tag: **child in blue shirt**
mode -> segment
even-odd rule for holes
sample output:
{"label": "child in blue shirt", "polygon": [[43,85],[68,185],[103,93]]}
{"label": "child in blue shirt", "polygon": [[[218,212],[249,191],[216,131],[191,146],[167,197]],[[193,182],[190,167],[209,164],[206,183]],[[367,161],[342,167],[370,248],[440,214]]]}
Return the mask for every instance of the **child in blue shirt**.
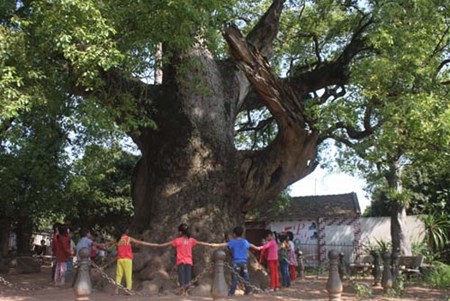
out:
{"label": "child in blue shirt", "polygon": [[229,296],[234,296],[237,285],[237,275],[239,275],[246,281],[245,286],[245,294],[247,295],[251,293],[251,287],[247,284],[249,284],[248,259],[248,249],[251,248],[258,250],[261,248],[249,243],[246,239],[242,237],[244,231],[242,227],[237,226],[233,230],[233,234],[234,238],[225,243],[215,244],[211,244],[211,246],[216,247],[228,247],[232,255],[232,264],[234,272],[232,274],[232,280],[230,289]]}

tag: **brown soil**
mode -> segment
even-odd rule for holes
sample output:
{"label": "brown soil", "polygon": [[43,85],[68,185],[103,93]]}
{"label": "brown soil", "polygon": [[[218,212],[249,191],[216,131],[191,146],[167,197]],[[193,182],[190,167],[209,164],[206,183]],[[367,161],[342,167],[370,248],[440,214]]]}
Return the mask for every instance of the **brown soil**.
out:
{"label": "brown soil", "polygon": [[[62,288],[52,286],[50,282],[50,273],[48,268],[44,268],[42,272],[38,274],[24,274],[20,275],[13,272],[0,276],[14,284],[14,288],[8,287],[0,282],[0,300],[5,301],[33,301],[56,300],[75,300],[73,291],[69,286]],[[360,300],[387,301],[405,301],[420,300],[425,301],[450,300],[450,291],[427,288],[422,285],[414,284],[407,286],[405,293],[400,297],[392,297],[384,295],[382,287],[370,287],[370,279],[361,278],[357,280],[358,283],[365,284],[368,288],[372,288],[372,295],[359,298],[352,286],[349,282],[344,283],[344,290],[342,294],[341,301]],[[308,300],[325,301],[329,300],[326,288],[327,277],[308,276],[303,280],[296,280],[293,284],[291,288],[286,288],[274,293],[257,294],[250,296],[237,296],[226,300]],[[185,297],[179,296],[172,293],[164,295],[144,296],[126,296],[122,295],[116,296],[109,293],[98,291],[94,291],[91,295],[90,300],[104,301],[125,300],[131,301],[146,300],[165,300],[169,301],[178,300],[190,300],[194,301],[207,300],[213,300],[212,297],[189,296]]]}

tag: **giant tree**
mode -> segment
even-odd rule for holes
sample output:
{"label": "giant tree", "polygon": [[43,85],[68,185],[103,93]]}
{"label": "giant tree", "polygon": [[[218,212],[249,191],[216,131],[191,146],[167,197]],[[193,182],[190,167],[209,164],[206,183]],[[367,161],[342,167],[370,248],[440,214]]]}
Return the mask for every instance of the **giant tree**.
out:
{"label": "giant tree", "polygon": [[[135,231],[149,230],[146,235],[151,240],[162,241],[175,232],[177,223],[184,221],[192,225],[194,235],[201,239],[216,240],[233,224],[243,222],[245,212],[276,196],[288,185],[310,174],[317,165],[319,145],[338,131],[355,139],[370,136],[377,121],[371,114],[380,103],[372,98],[358,100],[346,97],[349,89],[362,90],[365,84],[388,83],[397,74],[384,72],[384,68],[395,62],[397,67],[408,66],[409,62],[397,58],[413,54],[410,48],[397,47],[393,52],[391,32],[399,28],[406,29],[411,25],[391,12],[393,7],[409,20],[417,19],[426,24],[419,32],[419,37],[429,39],[445,30],[445,1],[425,4],[420,1],[283,1],[219,1],[211,0],[157,1],[32,0],[17,2],[4,17],[2,32],[22,57],[27,57],[25,67],[14,68],[17,58],[8,56],[2,57],[2,64],[10,68],[10,76],[2,81],[8,89],[8,101],[21,100],[35,92],[32,88],[42,81],[52,79],[55,84],[38,89],[59,89],[67,92],[68,99],[74,99],[82,116],[100,114],[108,116],[133,139],[143,155],[134,169],[132,194],[135,205],[135,213],[132,225]],[[270,124],[277,129],[275,138],[258,149],[238,150],[235,146],[235,125],[238,114],[245,113],[249,116],[265,107],[270,115],[249,130],[263,130]],[[417,42],[417,36],[400,36],[403,45]],[[32,104],[23,101],[9,111],[25,109]],[[83,118],[91,126],[102,119]],[[416,70],[404,68],[405,76]],[[436,56],[441,56],[444,49],[438,49]],[[425,19],[433,12],[436,18]],[[388,102],[388,98],[380,98],[381,103]]]}

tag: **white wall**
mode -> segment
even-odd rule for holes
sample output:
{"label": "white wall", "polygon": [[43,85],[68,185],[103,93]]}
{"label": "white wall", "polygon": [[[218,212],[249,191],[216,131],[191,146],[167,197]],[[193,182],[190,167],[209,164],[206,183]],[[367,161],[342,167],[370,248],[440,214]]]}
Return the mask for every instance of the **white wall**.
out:
{"label": "white wall", "polygon": [[[381,240],[391,242],[390,221],[390,217],[360,217],[361,227],[361,242],[365,244],[369,243],[373,245],[376,244],[376,240],[381,241]],[[424,238],[424,226],[419,216],[406,216],[406,227],[405,231],[406,235],[409,239],[412,244],[422,242]]]}

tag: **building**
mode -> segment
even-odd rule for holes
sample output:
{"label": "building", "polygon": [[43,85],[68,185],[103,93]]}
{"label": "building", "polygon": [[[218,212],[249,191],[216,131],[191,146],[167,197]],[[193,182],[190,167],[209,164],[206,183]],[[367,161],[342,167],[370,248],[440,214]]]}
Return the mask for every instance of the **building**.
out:
{"label": "building", "polygon": [[246,238],[254,244],[260,245],[265,229],[269,229],[277,233],[288,231],[292,231],[294,235],[294,244],[303,254],[305,266],[317,266],[327,261],[327,251],[332,248],[345,253],[347,262],[352,260],[361,247],[361,226],[360,219],[361,213],[356,193],[295,197],[285,205],[279,205],[274,201],[268,202],[256,212],[249,215],[246,220]]}

